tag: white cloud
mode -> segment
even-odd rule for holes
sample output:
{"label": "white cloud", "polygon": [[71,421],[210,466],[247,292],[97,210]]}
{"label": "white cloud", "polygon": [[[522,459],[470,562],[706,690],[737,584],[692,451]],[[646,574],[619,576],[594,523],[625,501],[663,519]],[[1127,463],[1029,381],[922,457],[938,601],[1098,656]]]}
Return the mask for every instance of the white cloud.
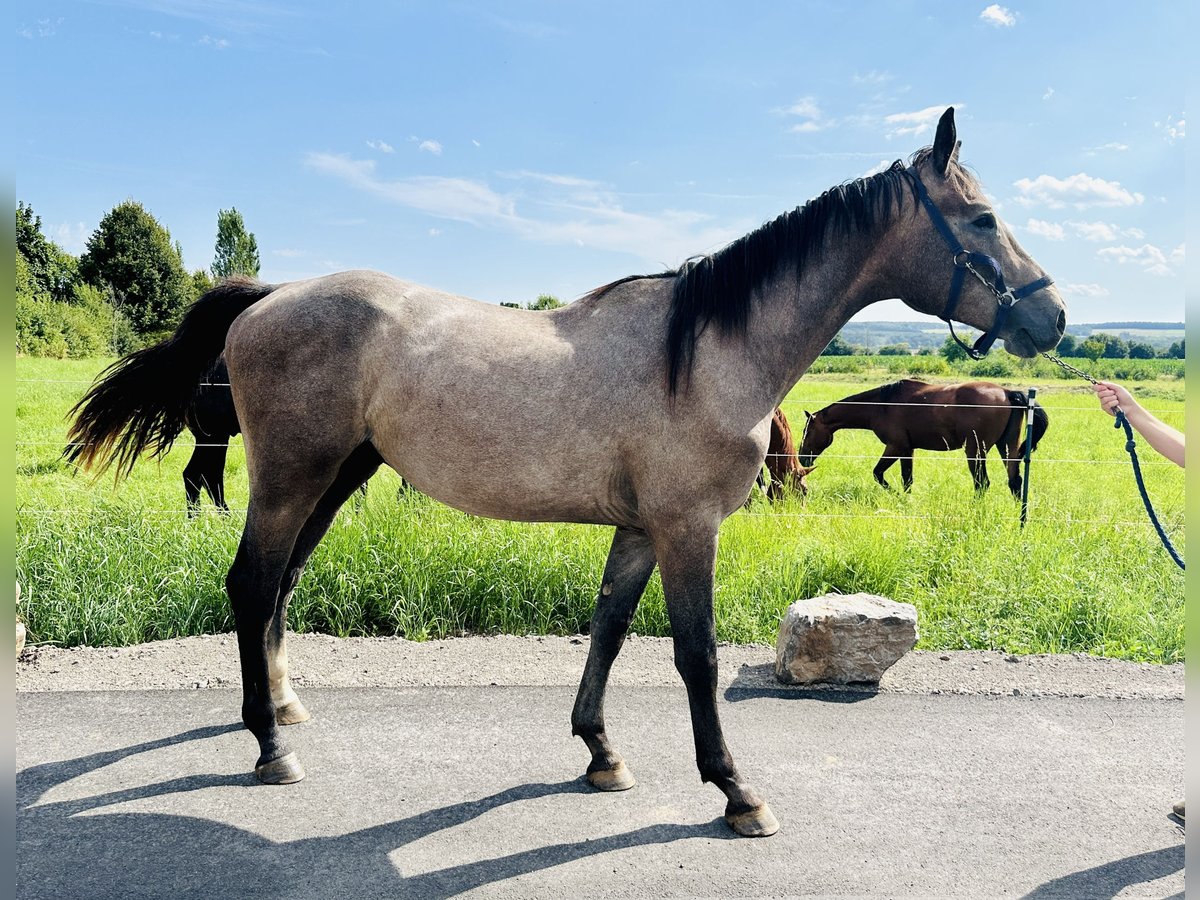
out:
{"label": "white cloud", "polygon": [[997,4],[991,4],[982,10],[980,14],[980,19],[986,23],[994,27],[1011,27],[1015,25],[1017,20],[1015,14],[1007,8]]}
{"label": "white cloud", "polygon": [[1092,222],[1079,222],[1074,221],[1066,223],[1072,227],[1077,235],[1087,241],[1100,242],[1108,242],[1116,240],[1120,232],[1117,226],[1100,221]]}
{"label": "white cloud", "polygon": [[427,139],[420,142],[418,146],[419,150],[428,152],[434,155],[441,156],[443,149],[442,143],[432,139]]}
{"label": "white cloud", "polygon": [[1122,206],[1139,205],[1144,202],[1144,195],[1129,191],[1115,181],[1107,181],[1081,172],[1063,179],[1043,174],[1033,179],[1023,178],[1014,183],[1019,193],[1015,200],[1025,205],[1042,204],[1050,208],[1061,208],[1070,205],[1080,209],[1092,206]]}
{"label": "white cloud", "polygon": [[1129,149],[1129,145],[1118,142],[1107,142],[1107,143],[1084,149],[1085,154],[1092,156],[1102,152],[1123,152]]}
{"label": "white cloud", "polygon": [[1186,253],[1185,244],[1182,243],[1170,251],[1169,259],[1172,264],[1178,266],[1182,266],[1186,260]]}
{"label": "white cloud", "polygon": [[434,237],[439,236],[442,232],[441,230],[435,227],[429,227],[428,232],[429,236]]}
{"label": "white cloud", "polygon": [[1042,101],[1047,101],[1054,95],[1055,91],[1054,87],[1047,87],[1042,97]]}
{"label": "white cloud", "polygon": [[892,80],[894,76],[890,73],[885,71],[871,70],[862,75],[856,73],[852,77],[852,82],[857,85],[866,85],[876,87],[883,85]]}
{"label": "white cloud", "polygon": [[1069,296],[1092,298],[1104,297],[1109,295],[1110,291],[1101,285],[1094,283],[1064,283],[1059,285],[1060,290],[1065,294]]}
{"label": "white cloud", "polygon": [[370,148],[388,154],[392,154],[396,151],[393,146],[382,140],[367,140],[366,145]]}
{"label": "white cloud", "polygon": [[885,171],[891,167],[892,161],[885,159],[881,159],[877,164],[873,166],[861,175],[862,178],[867,178]]}
{"label": "white cloud", "polygon": [[1168,116],[1166,121],[1161,126],[1168,143],[1174,143],[1177,139],[1181,140],[1186,137],[1185,130],[1185,120],[1182,115],[1177,118],[1173,116]]}
{"label": "white cloud", "polygon": [[472,144],[477,148],[481,147],[481,143],[477,140],[476,139],[472,139]]}
{"label": "white cloud", "polygon": [[961,110],[965,104],[956,103],[931,106],[917,111],[890,114],[884,117],[884,122],[890,129],[885,136],[889,139],[904,136],[920,136],[927,133],[932,133],[936,124],[949,105],[954,106],[956,110]]}
{"label": "white cloud", "polygon": [[1057,223],[1053,223],[1037,219],[1029,218],[1024,228],[1031,234],[1054,241],[1061,241],[1065,239],[1065,231],[1062,225]]}
{"label": "white cloud", "polygon": [[[485,183],[462,178],[415,176],[389,180],[379,176],[374,160],[358,160],[342,155],[313,152],[306,157],[308,167],[339,180],[353,188],[439,218],[455,220],[516,235],[527,240],[550,244],[575,244],[631,254],[654,265],[675,265],[695,253],[710,252],[741,235],[752,223],[734,223],[734,228],[712,226],[704,213],[669,209],[653,213],[632,212],[623,208],[619,196],[596,181],[572,176],[525,172],[512,173],[506,177],[521,179],[528,187],[517,195],[502,194]],[[517,196],[526,209],[517,210]]]}
{"label": "white cloud", "polygon": [[230,46],[230,42],[226,39],[222,38],[214,38],[206,34],[199,39],[197,43],[204,46],[209,46],[215,49],[220,50],[226,49]]}
{"label": "white cloud", "polygon": [[829,123],[823,121],[823,114],[815,99],[809,95],[801,98],[787,107],[777,110],[780,114],[791,117],[798,117],[804,120],[789,128],[792,133],[804,133],[815,132],[827,127]]}
{"label": "white cloud", "polygon": [[[1096,254],[1102,259],[1124,265],[1139,265],[1149,274],[1160,276],[1174,275],[1174,271],[1168,263],[1168,256],[1158,247],[1148,244],[1137,247],[1121,246],[1101,248]],[[1171,262],[1182,263],[1184,254],[1183,244],[1171,252]]]}
{"label": "white cloud", "polygon": [[304,255],[303,251],[297,249],[287,248],[280,248],[272,251],[273,255],[275,255],[286,258],[298,258]]}

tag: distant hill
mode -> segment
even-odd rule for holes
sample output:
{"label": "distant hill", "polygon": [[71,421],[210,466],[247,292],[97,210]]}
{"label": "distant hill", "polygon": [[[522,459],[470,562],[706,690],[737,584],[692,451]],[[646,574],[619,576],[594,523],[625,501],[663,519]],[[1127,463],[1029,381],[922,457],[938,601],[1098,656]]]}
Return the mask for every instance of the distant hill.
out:
{"label": "distant hill", "polygon": [[[914,351],[925,348],[938,349],[949,334],[946,324],[936,320],[921,322],[850,322],[841,330],[840,335],[846,342],[876,350],[883,346],[905,343]],[[1143,341],[1161,350],[1184,338],[1184,322],[1131,322],[1078,323],[1069,325],[1066,331],[1074,336],[1084,338],[1096,332],[1115,334],[1125,340]]]}

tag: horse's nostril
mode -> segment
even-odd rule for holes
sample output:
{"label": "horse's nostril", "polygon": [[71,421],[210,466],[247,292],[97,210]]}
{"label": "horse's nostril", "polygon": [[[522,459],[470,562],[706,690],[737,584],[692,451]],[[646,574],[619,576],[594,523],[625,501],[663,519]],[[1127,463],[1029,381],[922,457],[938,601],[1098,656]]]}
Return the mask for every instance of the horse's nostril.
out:
{"label": "horse's nostril", "polygon": [[1060,338],[1065,333],[1066,325],[1066,320],[1065,311],[1060,311],[1056,323],[1057,333]]}

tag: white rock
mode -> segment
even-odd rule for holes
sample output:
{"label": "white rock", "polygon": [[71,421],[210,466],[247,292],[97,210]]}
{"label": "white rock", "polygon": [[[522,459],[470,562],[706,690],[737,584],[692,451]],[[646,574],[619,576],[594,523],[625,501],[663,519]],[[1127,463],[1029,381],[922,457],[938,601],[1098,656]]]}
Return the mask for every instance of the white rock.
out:
{"label": "white rock", "polygon": [[874,595],[859,593],[850,595],[831,594],[795,602],[787,610],[781,623],[777,643],[776,676],[781,682],[789,684],[834,683],[877,683],[885,671],[914,646],[917,639],[917,614],[914,606]]}

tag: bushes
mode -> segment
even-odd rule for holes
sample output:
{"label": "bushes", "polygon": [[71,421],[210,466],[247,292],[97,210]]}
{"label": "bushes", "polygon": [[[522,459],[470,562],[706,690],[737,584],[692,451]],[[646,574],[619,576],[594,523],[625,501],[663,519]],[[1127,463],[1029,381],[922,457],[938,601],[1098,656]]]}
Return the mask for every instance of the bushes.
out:
{"label": "bushes", "polygon": [[59,358],[86,358],[127,353],[137,348],[139,344],[129,324],[107,301],[101,292],[91,286],[78,284],[73,287],[69,303],[56,301],[44,292],[34,289],[28,280],[22,280],[22,258],[17,254],[17,287],[15,303],[16,352],[26,355]]}

